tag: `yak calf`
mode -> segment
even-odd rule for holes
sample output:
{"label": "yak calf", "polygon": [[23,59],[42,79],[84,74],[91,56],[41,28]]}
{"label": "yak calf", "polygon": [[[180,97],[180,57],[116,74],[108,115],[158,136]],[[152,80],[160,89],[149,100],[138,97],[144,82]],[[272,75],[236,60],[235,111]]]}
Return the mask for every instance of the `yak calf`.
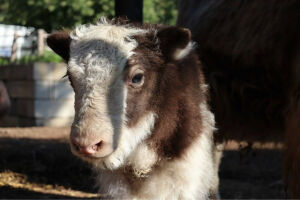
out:
{"label": "yak calf", "polygon": [[107,194],[114,198],[135,199],[206,199],[217,194],[218,178],[217,174],[219,153],[215,149],[213,141],[214,117],[207,105],[207,87],[205,83],[199,60],[193,49],[190,31],[182,28],[156,25],[144,25],[130,24],[117,20],[109,21],[103,17],[96,25],[83,25],[78,27],[70,33],[60,32],[50,35],[47,40],[49,46],[68,62],[67,73],[75,93],[75,116],[70,137],[72,153],[93,164],[95,170],[99,175],[98,180],[100,192]]}

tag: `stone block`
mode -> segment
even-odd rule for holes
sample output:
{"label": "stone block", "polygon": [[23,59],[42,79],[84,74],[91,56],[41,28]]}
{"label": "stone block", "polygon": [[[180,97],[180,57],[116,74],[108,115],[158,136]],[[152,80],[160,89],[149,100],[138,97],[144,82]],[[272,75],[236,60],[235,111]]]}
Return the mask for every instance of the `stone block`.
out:
{"label": "stone block", "polygon": [[3,80],[5,84],[11,99],[12,107],[9,116],[5,116],[1,121],[0,126],[37,126],[35,125],[44,126],[68,126],[72,123],[74,114],[74,92],[67,78],[62,78],[66,72],[66,64],[61,63],[57,64],[53,63],[33,63],[35,64],[21,65],[0,66],[0,80]]}
{"label": "stone block", "polygon": [[33,64],[33,79],[36,80],[61,80],[66,73],[67,69],[66,68],[66,64],[62,63],[44,63],[38,62]]}
{"label": "stone block", "polygon": [[9,81],[16,80],[60,80],[66,73],[66,64],[62,63],[51,63],[35,62],[37,63],[29,64],[24,64],[18,65],[12,64],[8,66],[0,66],[1,73],[0,76],[0,80],[11,80]]}
{"label": "stone block", "polygon": [[35,108],[34,101],[31,99],[18,99],[16,102],[16,111],[18,116],[23,117],[35,117]]}
{"label": "stone block", "polygon": [[37,80],[35,81],[9,81],[5,84],[7,88],[9,96],[12,98],[26,98],[35,99],[33,98],[42,99],[48,99],[53,98],[54,94],[53,95],[54,89],[54,82],[49,80]]}
{"label": "stone block", "polygon": [[64,98],[74,99],[74,94],[75,96],[73,89],[70,84],[69,80],[67,79],[62,79],[64,80],[57,81],[54,83],[53,94],[53,98],[56,99],[66,99]]}
{"label": "stone block", "polygon": [[15,116],[17,115],[17,99],[13,98],[10,98],[11,105],[9,114]]}
{"label": "stone block", "polygon": [[35,118],[23,117],[19,117],[19,123],[18,123],[20,127],[29,127],[36,126],[36,122]]}
{"label": "stone block", "polygon": [[41,126],[58,127],[66,127],[71,126],[71,125],[73,121],[73,117],[56,117],[54,118],[37,118],[35,122],[36,126]]}
{"label": "stone block", "polygon": [[72,99],[61,99],[55,100],[56,99],[47,100],[39,100],[39,99],[34,101],[34,117],[39,118],[44,118],[63,117],[73,117],[74,115],[74,100]]}
{"label": "stone block", "polygon": [[0,76],[0,80],[4,81],[8,79],[9,77],[9,71],[7,67],[8,66],[0,66],[0,72],[1,70]]}
{"label": "stone block", "polygon": [[0,127],[14,127],[19,126],[19,117],[15,116],[7,115],[3,117],[2,117],[0,121]]}
{"label": "stone block", "polygon": [[34,93],[35,95],[34,88],[34,82],[30,81],[9,81],[4,85],[6,85],[8,93],[11,98],[34,98]]}
{"label": "stone block", "polygon": [[32,80],[32,75],[33,65],[31,64],[24,64],[20,65],[16,65],[8,66],[9,68],[9,75],[8,79],[9,81],[14,80]]}
{"label": "stone block", "polygon": [[54,82],[49,80],[37,80],[35,81],[34,82],[34,98],[37,99],[51,99],[53,97],[54,87]]}
{"label": "stone block", "polygon": [[0,68],[1,72],[0,77],[1,80],[15,81],[20,80],[30,80],[32,76],[32,64],[25,64],[19,65],[11,64],[13,65],[5,66],[1,66]]}

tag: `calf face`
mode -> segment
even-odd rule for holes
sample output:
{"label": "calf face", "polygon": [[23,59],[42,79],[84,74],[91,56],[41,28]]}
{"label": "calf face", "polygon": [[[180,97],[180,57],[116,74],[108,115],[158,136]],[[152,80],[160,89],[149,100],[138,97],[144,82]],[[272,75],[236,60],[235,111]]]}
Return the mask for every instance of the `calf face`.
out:
{"label": "calf face", "polygon": [[167,62],[176,62],[186,56],[192,48],[190,40],[190,31],[175,27],[165,27],[152,25],[136,26],[114,22],[109,22],[103,18],[98,24],[80,26],[70,33],[59,32],[51,35],[47,38],[48,45],[68,62],[67,73],[75,93],[75,116],[71,131],[70,139],[72,152],[77,155],[100,166],[112,169],[117,168],[122,165],[131,152],[143,141],[150,137],[153,128],[159,117],[158,108],[163,102],[161,94],[161,84],[167,84],[161,80],[172,69],[166,70]]}

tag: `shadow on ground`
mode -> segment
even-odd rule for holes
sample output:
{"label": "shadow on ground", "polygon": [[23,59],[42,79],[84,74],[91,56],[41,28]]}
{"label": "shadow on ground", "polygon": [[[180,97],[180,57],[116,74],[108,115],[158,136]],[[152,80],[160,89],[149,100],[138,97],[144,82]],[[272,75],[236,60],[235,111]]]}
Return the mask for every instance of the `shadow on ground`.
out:
{"label": "shadow on ground", "polygon": [[[0,138],[0,172],[12,172],[24,175],[26,180],[21,180],[18,182],[23,182],[34,183],[38,186],[45,187],[50,187],[46,185],[61,186],[67,189],[82,191],[95,194],[96,190],[93,186],[94,184],[89,166],[71,154],[67,142],[52,140],[29,139],[19,138]],[[53,195],[27,191],[20,189],[4,187],[0,187],[0,198],[7,198],[67,198],[67,196]],[[11,179],[15,179],[17,177],[11,177]]]}
{"label": "shadow on ground", "polygon": [[[95,181],[92,177],[92,173],[88,165],[71,154],[66,140],[51,139],[53,140],[40,139],[5,137],[0,137],[0,174],[8,174],[8,180],[12,183],[12,180],[17,178],[12,176],[10,180],[9,174],[21,174],[24,179],[18,181],[25,185],[33,182],[39,188],[38,192],[33,190],[26,189],[9,185],[1,184],[3,181],[0,176],[0,198],[63,198],[65,199],[70,198],[74,199],[74,196],[70,196],[61,192],[58,194],[51,194],[42,191],[44,187],[46,192],[48,187],[53,187],[53,190],[57,190],[56,187],[61,187],[67,190],[81,191],[85,193],[96,193],[94,186]],[[281,152],[278,150],[254,150],[245,155],[237,151],[225,151],[220,171],[220,189],[221,197],[225,199],[239,199],[248,198],[256,199],[260,198],[267,199],[282,199],[287,197],[282,179],[282,165]],[[86,199],[89,197],[81,197]]]}
{"label": "shadow on ground", "polygon": [[239,151],[225,151],[222,161],[219,174],[220,174],[220,189],[221,197],[225,199],[287,199],[287,194],[284,182],[282,178],[283,177],[282,160],[282,151],[278,150],[253,150],[245,155]]}
{"label": "shadow on ground", "polygon": [[44,199],[71,199],[69,198],[76,199],[89,199],[85,197],[79,198],[61,195],[56,195],[41,193],[27,190],[23,189],[16,189],[11,187],[5,186],[7,187],[0,187],[0,193],[1,199],[33,199],[37,198]]}

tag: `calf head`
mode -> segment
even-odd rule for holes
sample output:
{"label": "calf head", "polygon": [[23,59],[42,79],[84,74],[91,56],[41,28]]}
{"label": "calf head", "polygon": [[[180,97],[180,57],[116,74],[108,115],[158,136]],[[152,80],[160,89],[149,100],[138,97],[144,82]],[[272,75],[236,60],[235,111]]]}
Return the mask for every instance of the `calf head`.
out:
{"label": "calf head", "polygon": [[164,76],[169,76],[170,84],[172,84],[172,77],[167,74],[168,63],[177,62],[185,57],[191,50],[190,33],[187,29],[172,27],[164,27],[156,25],[134,25],[103,19],[95,25],[83,25],[78,27],[70,33],[58,32],[51,35],[47,38],[48,45],[68,62],[67,74],[75,93],[75,115],[70,137],[72,152],[77,155],[100,166],[112,169],[120,167],[137,146],[151,136],[154,127],[159,117],[159,108],[163,102],[163,87],[167,82],[162,80]]}

